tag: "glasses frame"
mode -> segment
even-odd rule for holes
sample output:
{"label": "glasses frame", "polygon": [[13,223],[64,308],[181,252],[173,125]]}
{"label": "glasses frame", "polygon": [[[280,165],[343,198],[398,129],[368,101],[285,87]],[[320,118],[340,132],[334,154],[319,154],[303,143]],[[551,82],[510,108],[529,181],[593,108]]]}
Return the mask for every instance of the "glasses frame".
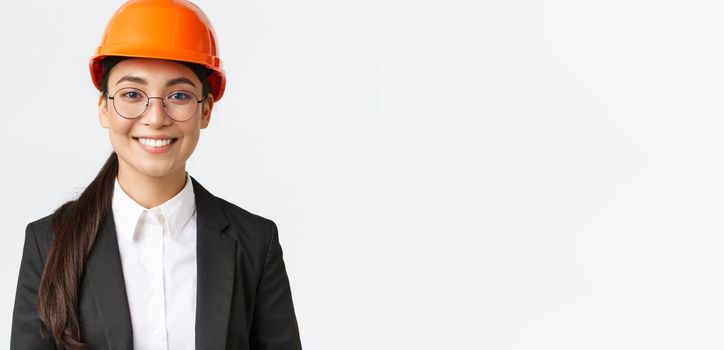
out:
{"label": "glasses frame", "polygon": [[[113,95],[109,95],[105,90],[103,93],[111,102],[116,113],[123,118],[131,120],[140,118],[149,108],[151,99],[160,99],[162,103],[165,115],[171,119],[178,122],[184,122],[194,118],[199,109],[198,105],[206,99],[204,95],[200,101],[193,92],[181,89],[179,90],[174,90],[168,93],[166,97],[149,96],[144,90],[132,87],[119,88]],[[116,107],[115,102],[115,95],[124,90],[133,90],[140,91],[147,99],[145,109],[137,117],[127,117],[120,113]],[[196,101],[196,108],[189,118],[184,120],[179,120],[171,117],[167,110],[166,98],[177,92],[189,93]]]}

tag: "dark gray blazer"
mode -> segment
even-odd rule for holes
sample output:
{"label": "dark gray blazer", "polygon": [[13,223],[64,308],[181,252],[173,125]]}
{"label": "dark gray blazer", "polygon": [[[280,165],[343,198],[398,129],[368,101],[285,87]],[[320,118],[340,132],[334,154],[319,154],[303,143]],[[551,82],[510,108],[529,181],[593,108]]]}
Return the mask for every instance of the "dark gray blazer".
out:
{"label": "dark gray blazer", "polygon": [[[195,349],[234,349],[295,350],[302,348],[290,288],[276,226],[273,221],[251,213],[210,193],[191,176],[197,208],[197,294],[195,328]],[[79,288],[79,317],[82,341],[92,349],[133,349],[133,334],[113,216],[110,210],[104,220],[86,264]],[[39,331],[40,323],[35,306],[37,290],[51,240],[50,223],[52,214],[27,224],[12,321],[11,349],[55,349],[54,342],[41,338]]]}

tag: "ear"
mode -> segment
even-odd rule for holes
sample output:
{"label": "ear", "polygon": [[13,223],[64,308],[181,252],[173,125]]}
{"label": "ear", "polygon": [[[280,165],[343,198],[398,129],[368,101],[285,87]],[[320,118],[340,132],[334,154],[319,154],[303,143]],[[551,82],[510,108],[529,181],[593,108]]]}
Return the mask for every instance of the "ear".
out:
{"label": "ear", "polygon": [[207,127],[210,121],[211,115],[214,105],[214,97],[210,92],[202,105],[201,123],[200,128],[203,129]]}
{"label": "ear", "polygon": [[105,99],[105,94],[101,94],[99,97],[98,103],[99,111],[99,119],[100,125],[104,128],[108,128],[110,124],[110,117],[107,106],[108,106],[107,101],[106,97]]}

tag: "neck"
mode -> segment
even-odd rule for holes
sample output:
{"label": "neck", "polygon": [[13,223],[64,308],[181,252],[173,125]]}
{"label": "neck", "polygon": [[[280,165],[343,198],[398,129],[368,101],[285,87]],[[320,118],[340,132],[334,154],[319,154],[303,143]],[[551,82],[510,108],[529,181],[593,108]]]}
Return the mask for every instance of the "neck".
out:
{"label": "neck", "polygon": [[184,166],[173,172],[163,176],[151,176],[138,172],[119,159],[118,182],[124,191],[135,201],[146,209],[152,208],[162,204],[172,198],[182,190],[186,184],[186,172]]}

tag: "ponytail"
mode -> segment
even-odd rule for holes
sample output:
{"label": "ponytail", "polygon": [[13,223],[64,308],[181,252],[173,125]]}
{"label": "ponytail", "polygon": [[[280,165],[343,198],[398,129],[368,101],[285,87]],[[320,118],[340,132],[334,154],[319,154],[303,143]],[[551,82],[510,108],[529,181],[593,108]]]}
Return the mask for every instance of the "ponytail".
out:
{"label": "ponytail", "polygon": [[38,290],[37,307],[38,315],[41,321],[41,331],[44,336],[51,335],[58,349],[84,349],[85,345],[80,340],[80,333],[77,309],[78,305],[78,287],[86,260],[91,251],[104,216],[111,210],[114,184],[118,171],[118,156],[113,151],[98,174],[77,199],[64,204],[57,209],[52,217],[51,226],[53,238],[48,251],[47,259]]}

